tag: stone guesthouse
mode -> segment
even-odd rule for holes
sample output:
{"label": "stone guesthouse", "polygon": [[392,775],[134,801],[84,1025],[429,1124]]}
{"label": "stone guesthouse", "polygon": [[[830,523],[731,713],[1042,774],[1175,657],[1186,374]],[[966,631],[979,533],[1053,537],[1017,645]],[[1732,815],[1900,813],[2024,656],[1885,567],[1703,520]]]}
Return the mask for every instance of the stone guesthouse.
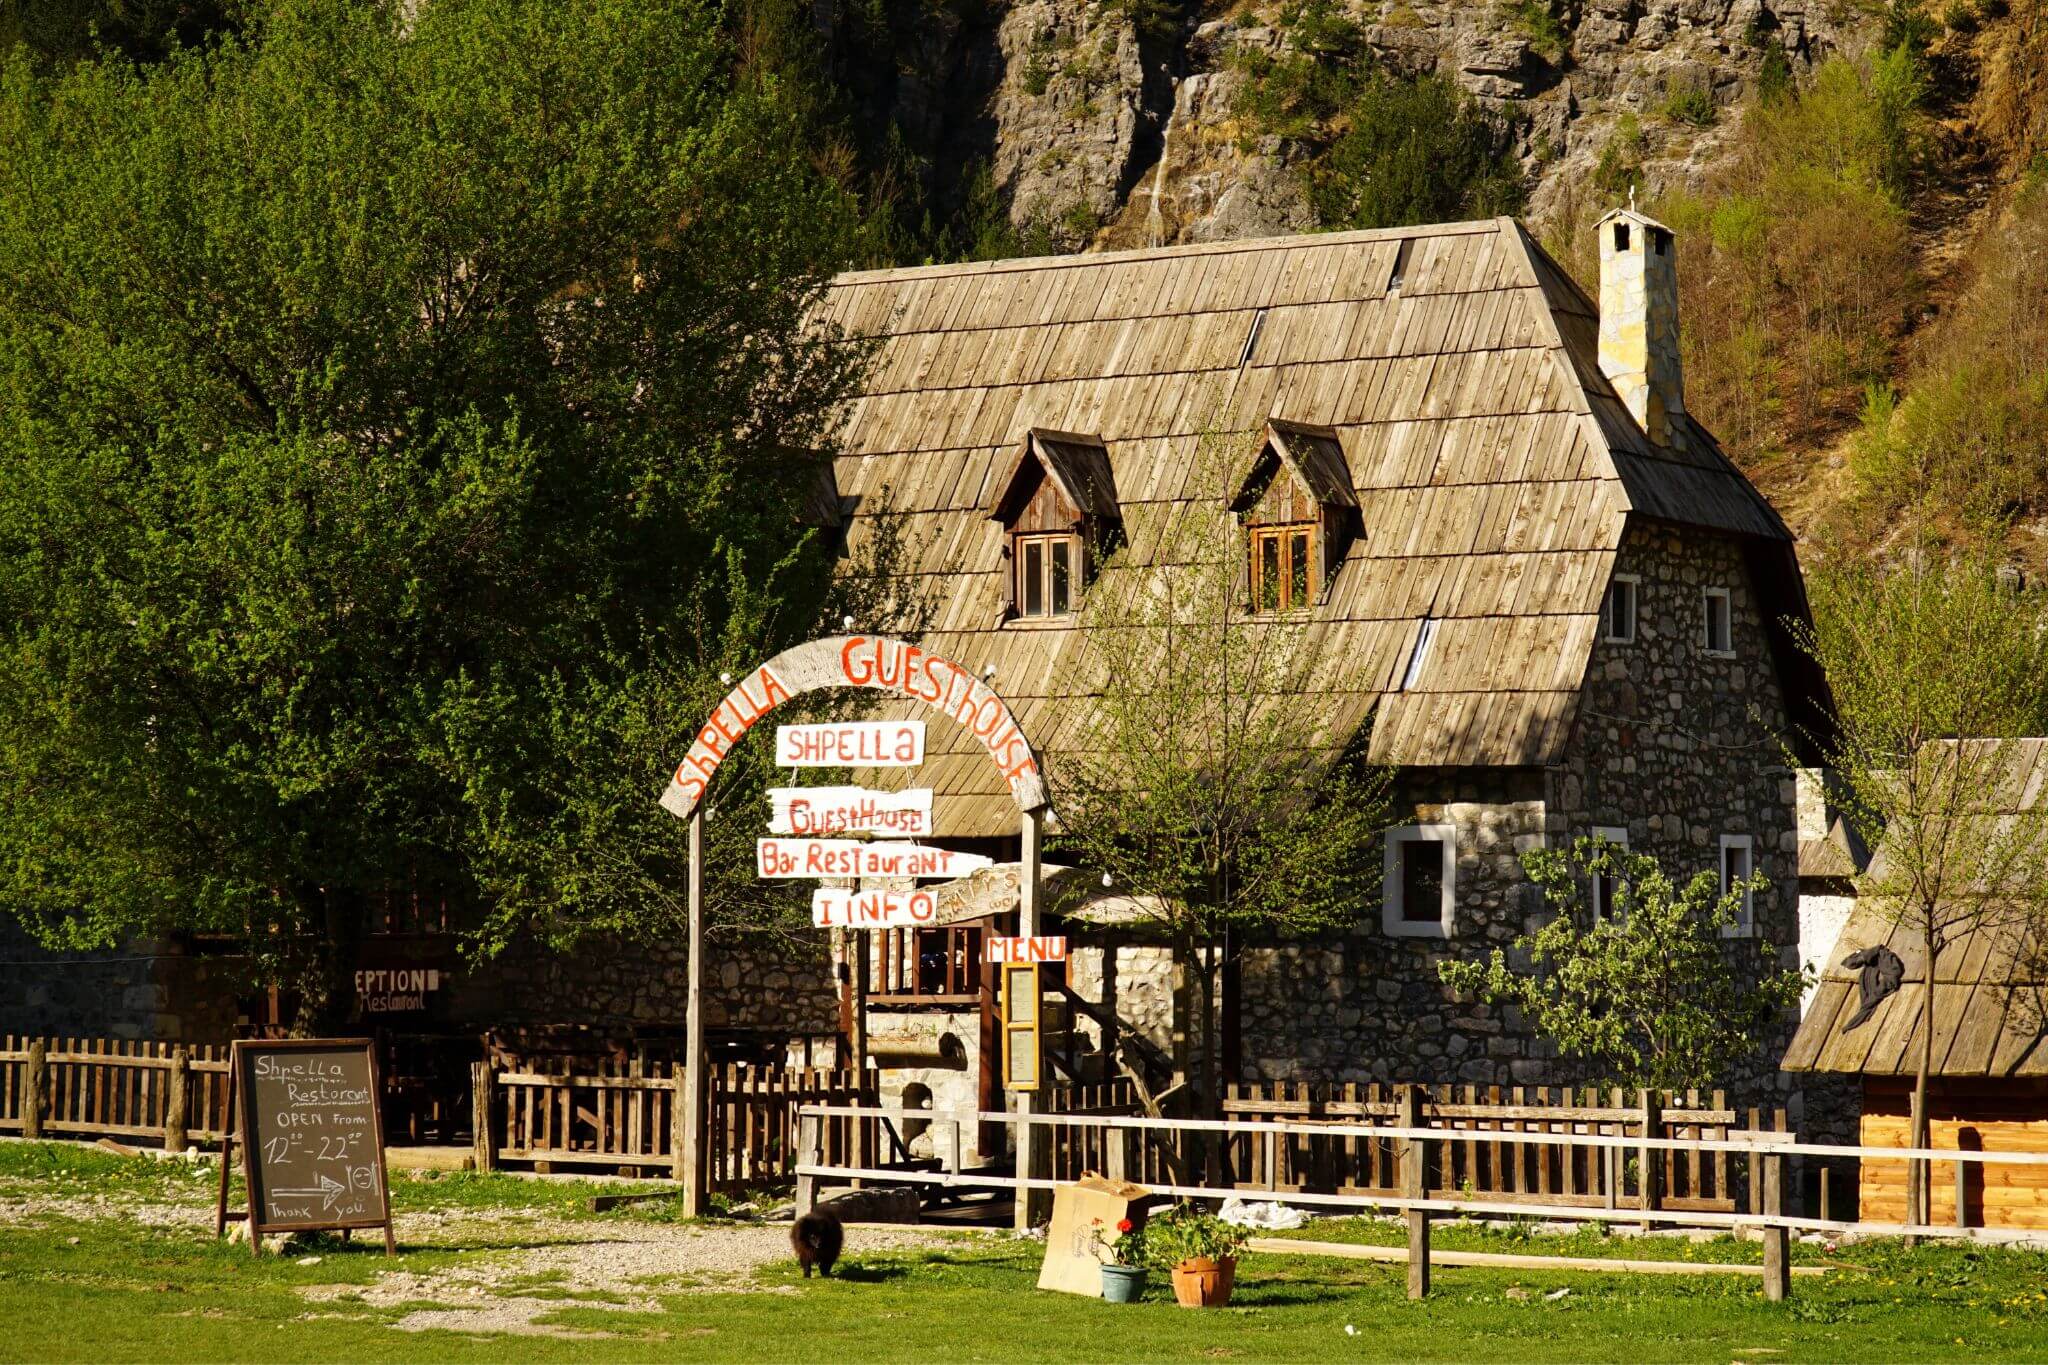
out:
{"label": "stone guesthouse", "polygon": [[[1783,747],[1825,719],[1823,683],[1786,634],[1807,609],[1789,532],[1684,407],[1672,233],[1644,215],[1616,211],[1600,223],[1601,300],[1590,300],[1513,220],[851,274],[836,280],[822,305],[829,320],[877,348],[863,391],[848,406],[836,474],[838,519],[850,553],[886,524],[913,551],[904,571],[936,608],[920,643],[991,680],[1052,766],[1075,727],[1083,603],[1118,586],[1103,553],[1114,540],[1142,565],[1167,515],[1217,517],[1242,538],[1251,597],[1265,610],[1307,614],[1333,642],[1314,702],[1397,774],[1381,909],[1346,931],[1310,941],[1249,941],[1221,973],[1225,1078],[1519,1084],[1580,1080],[1515,1018],[1451,999],[1435,966],[1505,944],[1540,921],[1541,903],[1516,861],[1523,849],[1597,833],[1656,857],[1673,873],[1767,874],[1738,931],[1795,957],[1800,939],[1800,781]],[[850,964],[815,953],[726,952],[708,967],[709,1021],[726,1057],[779,1055],[792,1036],[863,1034],[885,1098],[998,1108],[994,970],[981,964],[982,936],[1014,931],[1017,812],[988,758],[953,721],[905,707],[931,727],[924,767],[856,773],[864,785],[933,787],[935,842],[995,857],[998,867],[942,888],[943,925],[865,935],[867,1010],[853,1017]],[[520,952],[478,974],[462,969],[447,923],[416,913],[365,939],[365,970],[435,969],[434,986],[364,1024],[471,1049],[482,1026],[576,1022],[610,1033],[678,1031],[684,1006],[680,948],[598,946],[569,959]],[[1054,1077],[1099,1080],[1123,1061],[1157,1075],[1172,1033],[1169,954],[1117,897],[1077,870],[1054,876],[1048,904],[1067,913],[1070,1037]],[[264,1020],[264,1002],[243,1000],[235,1018],[168,983],[198,978],[168,949],[159,968],[137,967],[149,1009],[95,1021],[105,1031],[199,1038]],[[1207,506],[1184,486],[1199,443],[1221,433],[1253,453],[1237,497]],[[1794,1020],[1730,1086],[1747,1103],[1802,1104],[1777,1062]],[[49,994],[4,1019],[10,1030],[85,1030]]]}
{"label": "stone guesthouse", "polygon": [[[1452,1000],[1435,965],[1502,945],[1539,922],[1540,902],[1516,860],[1530,845],[1597,833],[1656,857],[1675,874],[1767,875],[1737,932],[1798,953],[1799,775],[1784,748],[1825,721],[1824,684],[1785,629],[1807,611],[1788,529],[1684,408],[1672,232],[1644,215],[1616,211],[1600,223],[1601,299],[1596,306],[1513,220],[847,275],[830,292],[828,317],[879,348],[865,391],[851,405],[836,476],[854,544],[886,513],[919,557],[909,568],[938,601],[924,645],[991,677],[1053,766],[1075,726],[1084,600],[1119,587],[1100,560],[1112,537],[1141,565],[1169,514],[1234,519],[1256,608],[1306,613],[1335,641],[1318,701],[1349,731],[1370,726],[1370,758],[1397,770],[1396,826],[1386,834],[1384,905],[1375,917],[1322,940],[1248,943],[1223,977],[1225,1074],[1245,1078],[1534,1083],[1578,1080],[1516,1019]],[[1068,986],[1089,1044],[1167,1043],[1164,953],[1077,874]],[[934,720],[927,765],[911,776],[875,769],[859,780],[934,787],[940,841],[1015,859],[1014,814],[997,774],[956,726]],[[891,1072],[913,1096],[993,1084],[978,1047],[990,1002],[884,990],[874,999],[873,1036],[952,1037],[949,1068]],[[1183,484],[1198,443],[1220,431],[1259,451],[1234,502],[1195,506]],[[881,975],[905,980],[904,964],[954,962],[967,945],[959,925],[877,945]],[[1801,1103],[1775,1065],[1794,1020],[1731,1085],[1748,1102]],[[970,890],[956,914],[1004,914],[1015,890]]]}

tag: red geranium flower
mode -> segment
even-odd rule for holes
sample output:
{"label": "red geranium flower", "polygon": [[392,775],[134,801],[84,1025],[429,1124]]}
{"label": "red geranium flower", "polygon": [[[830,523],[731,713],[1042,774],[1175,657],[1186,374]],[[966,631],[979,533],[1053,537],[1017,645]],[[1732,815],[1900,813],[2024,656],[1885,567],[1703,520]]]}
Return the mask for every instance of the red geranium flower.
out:
{"label": "red geranium flower", "polygon": [[1131,1231],[1133,1227],[1133,1223],[1129,1218],[1119,1220],[1117,1227],[1120,1233],[1127,1233]]}

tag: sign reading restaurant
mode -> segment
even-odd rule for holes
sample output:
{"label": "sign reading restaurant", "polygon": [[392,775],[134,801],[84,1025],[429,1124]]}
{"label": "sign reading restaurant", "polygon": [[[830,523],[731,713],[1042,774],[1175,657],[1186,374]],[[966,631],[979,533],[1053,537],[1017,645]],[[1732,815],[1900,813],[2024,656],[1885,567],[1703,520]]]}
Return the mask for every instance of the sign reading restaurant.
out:
{"label": "sign reading restaurant", "polygon": [[764,879],[837,878],[884,878],[951,879],[992,865],[988,857],[899,842],[866,843],[852,840],[762,838],[757,841],[757,874]]}

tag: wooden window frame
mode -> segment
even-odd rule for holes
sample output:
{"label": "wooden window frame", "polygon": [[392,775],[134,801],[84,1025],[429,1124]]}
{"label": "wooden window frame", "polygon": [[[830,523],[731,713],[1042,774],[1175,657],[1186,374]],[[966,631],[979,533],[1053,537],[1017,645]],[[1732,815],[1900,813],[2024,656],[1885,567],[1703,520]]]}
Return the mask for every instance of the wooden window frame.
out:
{"label": "wooden window frame", "polygon": [[[1734,626],[1731,590],[1725,587],[1707,587],[1702,589],[1701,598],[1702,611],[1700,645],[1702,652],[1711,657],[1731,659],[1737,656],[1734,646]],[[1713,637],[1713,603],[1718,600],[1721,604],[1721,610],[1726,632],[1725,643],[1717,647]]]}
{"label": "wooden window frame", "polygon": [[[1631,574],[1615,574],[1611,580],[1607,593],[1603,598],[1601,628],[1603,641],[1618,644],[1634,644],[1637,638],[1641,600],[1640,576]],[[1614,615],[1613,606],[1617,591],[1625,588],[1628,607],[1627,632],[1619,632],[1614,629]]]}
{"label": "wooden window frame", "polygon": [[[1073,616],[1079,611],[1085,576],[1085,547],[1081,533],[1069,531],[1037,532],[1011,532],[1011,564],[1012,586],[1011,613],[1014,619],[1029,621],[1059,620]],[[1065,546],[1067,550],[1066,602],[1063,610],[1052,610],[1054,586],[1053,546]],[[1028,550],[1035,545],[1045,547],[1037,583],[1044,609],[1035,612],[1028,610],[1030,584],[1027,578]]]}
{"label": "wooden window frame", "polygon": [[[1421,824],[1388,829],[1386,833],[1383,876],[1382,930],[1391,937],[1449,939],[1455,936],[1456,874],[1457,855],[1455,826],[1451,824]],[[1413,919],[1406,917],[1402,879],[1402,845],[1423,842],[1437,842],[1442,849],[1440,905],[1436,919]]]}
{"label": "wooden window frame", "polygon": [[[1251,609],[1256,615],[1274,615],[1307,609],[1318,602],[1322,586],[1320,568],[1317,561],[1318,529],[1316,522],[1289,522],[1248,526],[1247,551]],[[1265,596],[1266,575],[1262,567],[1262,546],[1273,541],[1279,544],[1280,580],[1274,602],[1269,605]],[[1293,577],[1289,571],[1291,542],[1302,541],[1305,572],[1301,598],[1295,601]]]}
{"label": "wooden window frame", "polygon": [[[1719,837],[1719,877],[1720,895],[1725,896],[1729,892],[1728,857],[1730,852],[1738,850],[1742,852],[1746,869],[1742,876],[1749,877],[1757,870],[1753,837],[1747,834],[1724,834]],[[1756,932],[1754,892],[1745,890],[1740,915],[1734,923],[1723,926],[1721,933],[1724,938],[1744,938],[1754,936]]]}
{"label": "wooden window frame", "polygon": [[[1593,921],[1596,925],[1610,918],[1614,913],[1613,904],[1623,888],[1623,879],[1607,875],[1595,874],[1590,877],[1589,898]],[[1591,836],[1624,851],[1629,847],[1628,829],[1622,827],[1594,826]]]}

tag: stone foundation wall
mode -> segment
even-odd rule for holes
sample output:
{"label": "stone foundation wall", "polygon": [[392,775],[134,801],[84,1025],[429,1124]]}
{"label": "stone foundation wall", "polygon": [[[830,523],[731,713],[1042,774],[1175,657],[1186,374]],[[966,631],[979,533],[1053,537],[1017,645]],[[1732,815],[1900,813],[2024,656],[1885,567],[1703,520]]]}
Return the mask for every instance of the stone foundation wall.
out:
{"label": "stone foundation wall", "polygon": [[186,954],[177,945],[158,940],[140,940],[111,953],[85,953],[45,950],[14,922],[0,919],[0,1034],[60,1036],[199,1042],[223,1042],[234,1036],[239,988],[239,962]]}

